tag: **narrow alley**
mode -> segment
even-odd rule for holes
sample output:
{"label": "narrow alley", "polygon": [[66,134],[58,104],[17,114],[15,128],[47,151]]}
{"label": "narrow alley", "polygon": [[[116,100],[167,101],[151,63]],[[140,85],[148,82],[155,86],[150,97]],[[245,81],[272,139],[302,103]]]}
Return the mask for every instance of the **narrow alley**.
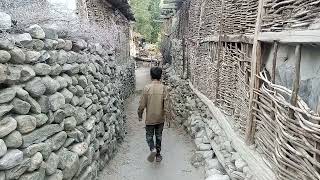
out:
{"label": "narrow alley", "polygon": [[[303,180],[320,180],[320,0],[0,0],[0,180]],[[171,124],[164,126],[161,156],[153,152],[159,162],[148,163],[149,148],[146,141],[145,122],[140,122],[137,111],[143,88],[151,82],[150,68],[156,66],[152,72],[155,87],[149,90],[144,102],[148,105],[147,125],[155,125],[147,128],[150,147],[154,150],[151,141],[152,128],[156,129],[158,140],[164,119]]]}
{"label": "narrow alley", "polygon": [[102,180],[176,180],[180,179],[189,180],[197,180],[204,179],[204,174],[202,168],[197,169],[192,166],[190,162],[191,158],[195,151],[195,147],[190,138],[183,129],[177,129],[173,127],[165,129],[163,133],[163,154],[164,158],[161,163],[151,163],[146,160],[149,152],[145,138],[144,122],[138,122],[137,111],[140,96],[139,92],[150,80],[148,68],[139,68],[136,72],[136,93],[132,97],[128,99],[126,108],[127,120],[126,126],[127,134],[125,139],[118,149],[118,151],[115,156],[107,166],[101,173],[99,179]]}

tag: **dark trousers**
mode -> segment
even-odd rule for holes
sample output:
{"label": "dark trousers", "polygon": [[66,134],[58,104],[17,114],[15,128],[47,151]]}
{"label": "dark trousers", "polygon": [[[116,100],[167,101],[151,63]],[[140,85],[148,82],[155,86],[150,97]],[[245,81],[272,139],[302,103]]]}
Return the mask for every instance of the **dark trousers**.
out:
{"label": "dark trousers", "polygon": [[[157,154],[160,154],[161,150],[162,132],[163,132],[164,124],[165,123],[160,123],[162,124],[152,125],[146,125],[146,139],[148,144],[151,151],[156,148],[157,152]],[[154,142],[154,137],[155,135],[156,144],[156,146]]]}

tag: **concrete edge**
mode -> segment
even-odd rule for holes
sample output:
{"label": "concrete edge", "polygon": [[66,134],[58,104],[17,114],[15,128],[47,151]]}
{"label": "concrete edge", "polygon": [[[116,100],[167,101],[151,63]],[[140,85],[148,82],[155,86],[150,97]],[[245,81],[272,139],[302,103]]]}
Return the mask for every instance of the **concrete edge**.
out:
{"label": "concrete edge", "polygon": [[[233,129],[231,125],[228,121],[226,116],[221,112],[219,108],[216,107],[212,101],[207,98],[207,97],[194,87],[190,81],[189,80],[189,85],[190,87],[196,95],[200,98],[203,103],[207,105],[214,118],[215,118],[227,136],[234,146],[235,149],[240,155],[247,163],[249,167],[252,171],[252,173],[257,179],[262,180],[276,180],[276,177],[274,173],[271,169],[265,162],[266,160],[262,156],[262,155],[255,151],[245,144],[244,140],[241,139],[236,133]],[[217,149],[213,148],[214,152]]]}

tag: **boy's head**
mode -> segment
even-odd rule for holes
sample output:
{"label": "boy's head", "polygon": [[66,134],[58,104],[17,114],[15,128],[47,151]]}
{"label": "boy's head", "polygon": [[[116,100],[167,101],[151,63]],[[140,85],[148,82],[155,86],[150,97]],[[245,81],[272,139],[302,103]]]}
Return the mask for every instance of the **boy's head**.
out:
{"label": "boy's head", "polygon": [[158,67],[152,67],[150,71],[151,79],[154,80],[160,80],[162,75],[162,68]]}

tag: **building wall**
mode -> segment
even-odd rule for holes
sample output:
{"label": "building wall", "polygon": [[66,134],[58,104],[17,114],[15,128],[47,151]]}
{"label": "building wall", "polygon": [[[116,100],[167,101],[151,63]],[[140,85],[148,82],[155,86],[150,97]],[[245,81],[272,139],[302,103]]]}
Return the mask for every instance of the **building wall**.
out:
{"label": "building wall", "polygon": [[[320,132],[319,125],[319,95],[318,88],[320,84],[318,71],[319,63],[319,44],[306,40],[308,35],[313,36],[305,30],[311,30],[315,35],[319,30],[319,0],[300,1],[254,0],[221,1],[215,0],[187,0],[171,19],[177,19],[176,23],[172,20],[171,29],[172,35],[167,40],[173,45],[171,49],[172,63],[176,73],[183,79],[185,71],[189,72],[188,76],[193,85],[204,94],[224,112],[233,128],[243,140],[248,140],[248,135],[253,137],[253,141],[256,145],[258,150],[266,160],[279,179],[316,179],[320,177],[318,169],[319,157],[317,134]],[[296,45],[302,43],[301,54],[300,81],[297,104],[293,104],[293,84],[296,74],[296,63],[297,57],[295,53]],[[284,41],[280,41],[276,58],[275,83],[271,80],[275,41],[282,38],[283,34],[289,37]],[[257,12],[261,2],[261,22]],[[189,23],[181,23],[186,16]],[[300,32],[300,36],[293,36],[294,32]],[[261,53],[255,54],[259,48],[261,44]],[[267,37],[266,32],[274,34]],[[257,67],[257,72],[252,71]],[[261,58],[261,61],[253,61]],[[251,122],[252,126],[247,125]],[[186,27],[187,31],[183,32]]]}
{"label": "building wall", "polygon": [[111,26],[113,27],[111,28],[106,36],[112,36],[115,41],[116,45],[115,47],[116,57],[119,62],[127,62],[130,57],[130,29],[131,25],[124,15],[123,15],[118,11],[113,9],[111,5],[107,1],[93,0],[86,0],[86,4],[88,16],[89,21],[96,23],[103,28],[107,28]]}
{"label": "building wall", "polygon": [[[0,5],[0,10],[4,11],[11,15],[14,20],[17,20],[19,28],[23,29],[29,25],[37,23],[45,27],[52,28],[57,30],[66,32],[67,36],[72,37],[81,37],[86,40],[99,43],[110,48],[110,50],[115,52],[116,56],[117,62],[122,63],[128,62],[130,58],[130,47],[129,43],[130,39],[130,23],[124,15],[107,1],[93,0],[45,0],[47,1],[33,0],[28,2],[22,1],[13,1],[5,0],[1,7]],[[31,17],[26,19],[26,16]],[[35,11],[30,11],[32,9]]]}
{"label": "building wall", "polygon": [[[23,179],[49,179],[53,180],[68,179],[98,179],[98,173],[114,155],[118,146],[125,136],[124,124],[126,120],[124,112],[124,100],[133,93],[135,86],[134,65],[129,58],[129,29],[128,20],[119,12],[101,1],[90,2],[70,0],[42,0],[20,1],[3,0],[0,4],[0,12],[4,11],[11,15],[16,24],[11,28],[0,33],[0,176],[0,180]],[[29,25],[40,24],[33,26]]]}
{"label": "building wall", "polygon": [[[97,179],[98,171],[104,168],[105,164],[113,157],[118,144],[122,141],[125,135],[125,126],[124,101],[135,89],[134,65],[129,63],[118,65],[109,49],[104,48],[98,43],[91,43],[79,38],[71,40],[59,38],[56,32],[50,30],[50,35],[57,35],[49,39],[45,38],[48,34],[39,26],[31,26],[29,30],[20,34],[10,34],[10,38],[0,38],[0,55],[1,59],[0,68],[0,149],[0,176],[1,180],[22,179]],[[20,43],[19,47],[13,43]]]}
{"label": "building wall", "polygon": [[[319,48],[314,46],[307,45],[302,48],[302,57],[303,61],[301,63],[301,71],[300,69],[301,77],[301,84],[300,95],[312,110],[316,111],[319,101],[319,87],[320,83],[319,78],[319,71],[320,63],[319,59],[320,57]],[[277,58],[277,63],[276,80],[277,84],[283,85],[289,89],[291,89],[293,85],[294,78],[295,72],[294,68],[295,64],[295,47],[291,45],[286,45],[284,44],[279,47]],[[272,70],[272,66],[273,50],[272,46],[268,46],[266,54],[264,58],[266,61],[266,68],[270,73]]]}

